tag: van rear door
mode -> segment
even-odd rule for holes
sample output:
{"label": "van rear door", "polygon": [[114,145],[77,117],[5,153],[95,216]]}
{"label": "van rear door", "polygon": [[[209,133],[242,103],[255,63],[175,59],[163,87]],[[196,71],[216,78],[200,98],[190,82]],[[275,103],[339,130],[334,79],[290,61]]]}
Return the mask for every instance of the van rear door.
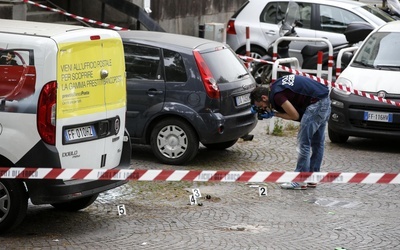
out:
{"label": "van rear door", "polygon": [[57,91],[57,111],[56,116],[57,136],[56,142],[59,152],[62,166],[68,168],[110,168],[118,165],[121,157],[125,121],[126,101],[125,67],[122,43],[120,37],[115,31],[92,29],[72,31],[75,39],[71,41],[64,36],[57,41],[59,48],[58,54],[57,77],[58,86]]}

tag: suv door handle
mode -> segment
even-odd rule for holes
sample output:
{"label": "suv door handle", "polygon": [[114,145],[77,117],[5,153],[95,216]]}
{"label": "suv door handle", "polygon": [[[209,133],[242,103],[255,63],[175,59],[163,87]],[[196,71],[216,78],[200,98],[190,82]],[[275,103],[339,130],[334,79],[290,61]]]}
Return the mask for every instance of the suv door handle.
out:
{"label": "suv door handle", "polygon": [[273,30],[270,30],[265,32],[267,35],[276,35],[276,31]]}
{"label": "suv door handle", "polygon": [[154,89],[151,89],[147,91],[147,94],[150,95],[158,95],[163,94],[163,91],[159,91]]}

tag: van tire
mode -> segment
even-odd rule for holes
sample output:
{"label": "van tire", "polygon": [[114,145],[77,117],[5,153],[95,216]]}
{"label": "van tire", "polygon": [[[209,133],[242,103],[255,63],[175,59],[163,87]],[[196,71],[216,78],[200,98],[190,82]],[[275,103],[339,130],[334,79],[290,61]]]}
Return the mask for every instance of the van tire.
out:
{"label": "van tire", "polygon": [[26,215],[28,204],[28,194],[24,185],[23,182],[14,180],[0,180],[0,234],[11,230],[18,226],[24,219]]}
{"label": "van tire", "polygon": [[349,137],[348,135],[345,135],[334,132],[333,130],[328,127],[328,133],[329,139],[330,139],[332,143],[346,143]]}
{"label": "van tire", "polygon": [[85,208],[91,205],[97,198],[99,194],[98,193],[93,195],[77,199],[66,202],[58,203],[51,204],[53,207],[59,210],[71,212],[77,211]]}
{"label": "van tire", "polygon": [[174,118],[167,118],[158,123],[151,132],[150,142],[153,153],[162,163],[176,165],[181,165],[193,159],[197,155],[199,147],[199,139],[193,128],[186,122],[180,119]]}
{"label": "van tire", "polygon": [[207,149],[212,150],[224,150],[228,148],[233,146],[239,140],[237,139],[234,140],[225,142],[210,144],[203,144]]}

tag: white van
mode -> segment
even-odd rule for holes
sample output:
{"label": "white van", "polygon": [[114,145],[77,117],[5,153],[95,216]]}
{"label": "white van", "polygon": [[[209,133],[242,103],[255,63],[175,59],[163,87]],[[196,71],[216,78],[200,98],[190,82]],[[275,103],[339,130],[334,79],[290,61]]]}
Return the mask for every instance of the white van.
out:
{"label": "white van", "polygon": [[[9,20],[0,20],[0,167],[67,168],[96,169],[129,168],[131,147],[128,135],[125,130],[126,96],[126,84],[124,54],[122,40],[116,31],[67,25]],[[99,193],[126,183],[126,181],[48,180],[6,179],[0,178],[0,233],[16,227],[24,218],[27,208],[28,197],[33,204],[50,204],[57,208],[70,211],[82,209],[94,202]]]}
{"label": "white van", "polygon": [[[376,29],[367,37],[350,62],[349,66],[341,73],[336,83],[383,98],[398,102],[400,101],[400,86],[399,82],[400,76],[400,21],[392,21]],[[399,107],[382,101],[377,101],[336,89],[331,90],[332,108],[331,114],[328,125],[328,132],[330,140],[335,143],[343,143],[347,141],[350,136],[373,138],[400,139],[400,111]]]}

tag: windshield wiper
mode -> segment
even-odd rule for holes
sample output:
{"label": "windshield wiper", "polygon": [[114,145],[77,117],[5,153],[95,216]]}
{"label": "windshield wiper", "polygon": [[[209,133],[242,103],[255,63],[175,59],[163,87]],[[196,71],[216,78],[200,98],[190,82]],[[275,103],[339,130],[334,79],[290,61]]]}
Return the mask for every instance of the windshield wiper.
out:
{"label": "windshield wiper", "polygon": [[236,78],[240,79],[250,74],[248,72],[243,74],[238,75],[238,77]]}
{"label": "windshield wiper", "polygon": [[388,65],[380,64],[375,66],[380,69],[381,69],[383,68],[393,70],[398,70],[400,69],[400,65]]}
{"label": "windshield wiper", "polygon": [[358,61],[353,61],[353,65],[354,64],[360,65],[367,68],[376,68],[374,65],[365,63],[366,62]]}

